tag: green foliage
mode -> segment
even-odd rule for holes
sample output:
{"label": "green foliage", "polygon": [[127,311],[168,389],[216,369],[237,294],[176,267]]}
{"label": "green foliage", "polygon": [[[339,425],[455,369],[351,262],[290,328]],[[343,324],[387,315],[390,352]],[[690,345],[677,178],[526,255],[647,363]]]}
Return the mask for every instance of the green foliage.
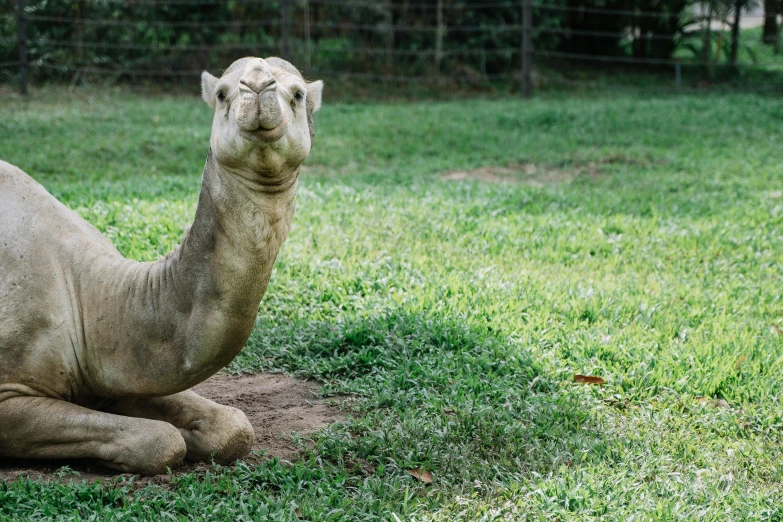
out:
{"label": "green foliage", "polygon": [[[571,98],[375,104],[327,104],[316,116],[318,139],[301,179],[294,227],[281,253],[249,344],[227,371],[281,371],[323,380],[322,394],[339,400],[350,393],[349,419],[301,443],[302,457],[294,462],[243,463],[174,477],[168,485],[139,488],[128,482],[87,485],[64,469],[59,484],[24,479],[0,486],[0,519],[61,520],[292,520],[297,507],[305,520],[406,520],[476,521],[506,516],[513,520],[780,520],[783,440],[783,353],[780,281],[783,276],[783,154],[778,137],[783,118],[781,99],[754,95],[644,96],[612,93]],[[210,111],[197,99],[86,91],[61,100],[54,89],[37,93],[29,104],[0,99],[0,157],[21,167],[106,234],[127,256],[150,261],[175,246],[193,213],[209,135]],[[440,172],[511,165],[506,183],[442,180]],[[572,383],[574,374],[601,375],[608,384],[591,387]],[[432,486],[415,481],[405,471],[417,467],[433,472]]]}
{"label": "green foliage", "polygon": [[[280,9],[277,2],[242,4],[231,2],[205,3],[196,8],[186,3],[126,2],[83,0],[74,2],[61,0],[31,0],[26,3],[28,50],[33,69],[38,78],[72,78],[69,68],[80,67],[116,70],[119,77],[124,69],[144,71],[196,70],[224,66],[251,49],[270,52],[273,48],[270,32],[275,28]],[[8,8],[3,10],[11,39],[0,44],[0,58],[18,59],[15,30],[16,0],[1,0]],[[214,46],[210,51],[205,46]]]}
{"label": "green foliage", "polygon": [[[29,53],[33,83],[54,80],[77,82],[99,78],[109,84],[119,82],[170,81],[208,69],[216,73],[235,59],[250,54],[265,56],[282,54],[281,2],[214,2],[194,7],[187,2],[120,2],[112,0],[29,0],[27,9]],[[304,3],[290,1],[290,60],[312,76],[339,77],[343,74],[426,78],[436,76],[450,77],[452,86],[465,85],[484,89],[516,87],[515,74],[520,68],[522,10],[518,1],[444,0],[441,59],[436,59],[437,11],[435,2],[380,1],[311,3],[309,8],[310,46],[306,46]],[[676,57],[691,65],[708,64],[701,74],[703,80],[725,79],[722,71],[712,66],[728,63],[732,48],[738,48],[738,62],[742,69],[771,70],[759,56],[757,42],[748,40],[744,31],[736,43],[728,32],[716,32],[705,40],[704,31],[695,26],[699,6],[712,6],[712,19],[730,23],[737,4],[746,9],[758,0],[636,0],[533,0],[533,49],[542,53],[534,58],[539,72],[546,66],[568,71],[578,64],[593,71],[607,59],[620,58],[624,68],[629,57],[654,69],[670,70],[669,60]],[[18,61],[15,0],[0,0],[0,63]],[[0,67],[0,82],[15,82],[19,68],[11,65]],[[561,51],[583,56],[575,59],[548,58],[547,51]],[[584,55],[601,55],[601,61],[593,61]]]}
{"label": "green foliage", "polygon": [[[127,79],[129,70],[156,75],[162,72],[220,68],[244,55],[279,55],[282,51],[281,2],[214,2],[194,7],[186,2],[128,2],[85,0],[74,2],[62,0],[29,0],[27,4],[29,52],[36,79],[71,79],[76,70],[84,67],[116,72],[115,79]],[[360,3],[323,2],[310,5],[310,35],[312,43],[312,62],[320,71],[433,74],[437,17],[434,3],[372,0]],[[501,5],[463,0],[446,0],[444,11],[445,31],[442,47],[448,51],[443,60],[442,74],[504,74],[519,64],[521,11],[518,4]],[[16,41],[16,0],[0,0],[4,15],[0,18],[0,62],[19,59]],[[291,59],[302,66],[305,62],[304,11],[301,2],[291,2]],[[558,14],[544,10],[535,13],[541,27],[558,24]],[[557,40],[551,35],[543,35],[535,41],[538,48],[551,48]],[[389,31],[390,25],[399,26],[397,31]]]}
{"label": "green foliage", "polygon": [[702,67],[702,79],[720,80],[732,77],[749,86],[753,84],[766,86],[780,83],[775,77],[783,64],[783,57],[775,52],[774,48],[764,44],[761,40],[762,27],[741,29],[739,40],[737,63],[740,67],[738,73],[732,75],[730,70],[727,66],[731,65],[730,54],[731,36],[730,31],[713,31],[705,54],[705,43],[701,33],[690,33],[682,39],[679,47],[674,56],[682,59],[686,64],[689,59],[701,60],[706,56],[710,57],[708,67]]}
{"label": "green foliage", "polygon": [[[573,33],[567,34],[560,43],[560,48],[565,51],[582,54],[609,55],[629,55],[639,59],[667,59],[673,53],[691,2],[687,0],[562,0],[567,9],[563,26],[573,30]],[[654,37],[648,38],[651,33]]]}

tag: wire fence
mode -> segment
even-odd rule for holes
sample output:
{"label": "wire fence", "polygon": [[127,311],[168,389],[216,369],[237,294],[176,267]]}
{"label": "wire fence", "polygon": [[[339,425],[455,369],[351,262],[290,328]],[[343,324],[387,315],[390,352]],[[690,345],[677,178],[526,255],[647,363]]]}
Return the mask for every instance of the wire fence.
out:
{"label": "wire fence", "polygon": [[[736,14],[690,11],[673,16],[671,12],[574,6],[536,0],[469,2],[434,0],[429,2],[336,0],[233,0],[228,8],[219,0],[134,0],[132,11],[124,12],[130,3],[119,0],[103,1],[116,9],[92,13],[84,0],[52,13],[43,2],[16,1],[15,9],[5,20],[6,34],[0,41],[0,80],[18,80],[20,92],[26,93],[29,79],[78,81],[90,75],[113,80],[148,78],[159,80],[195,76],[205,69],[217,74],[235,59],[247,55],[279,55],[293,62],[309,76],[323,75],[395,83],[468,84],[479,87],[501,82],[529,96],[541,69],[606,66],[670,71],[672,88],[682,90],[684,75],[703,80],[719,69],[760,73],[771,88],[783,89],[783,57],[780,50],[782,20],[774,14],[778,40],[767,47],[739,42],[741,24]],[[756,13],[740,13],[745,26],[757,27],[770,16]],[[606,17],[611,23],[596,22]]]}

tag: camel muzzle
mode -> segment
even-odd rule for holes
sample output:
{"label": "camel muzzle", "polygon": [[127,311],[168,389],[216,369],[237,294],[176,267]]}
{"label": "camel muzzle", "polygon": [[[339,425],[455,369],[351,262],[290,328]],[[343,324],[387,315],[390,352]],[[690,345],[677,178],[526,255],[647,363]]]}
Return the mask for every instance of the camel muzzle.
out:
{"label": "camel muzzle", "polygon": [[278,98],[278,85],[277,81],[264,60],[258,59],[250,62],[239,80],[239,89],[240,93],[237,117],[237,123],[240,129],[249,133],[255,138],[264,141],[272,141],[280,138],[285,132],[287,121]]}
{"label": "camel muzzle", "polygon": [[[240,129],[253,133],[254,137],[267,141],[274,137],[279,138],[285,130],[286,119],[279,100],[275,81],[268,83],[259,93],[241,84],[239,104],[237,108],[237,123]],[[272,133],[266,137],[264,133]],[[281,129],[283,132],[275,132]]]}

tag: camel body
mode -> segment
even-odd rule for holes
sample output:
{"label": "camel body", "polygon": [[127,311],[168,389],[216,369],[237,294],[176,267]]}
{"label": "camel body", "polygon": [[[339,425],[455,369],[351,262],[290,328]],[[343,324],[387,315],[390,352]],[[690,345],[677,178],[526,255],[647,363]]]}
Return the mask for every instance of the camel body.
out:
{"label": "camel body", "polygon": [[220,370],[240,352],[255,323],[258,305],[268,285],[275,259],[291,227],[299,167],[313,144],[312,113],[320,106],[321,82],[306,83],[293,66],[279,59],[248,58],[235,62],[219,79],[205,73],[202,77],[203,97],[215,110],[211,146],[204,169],[200,196],[193,225],[177,249],[153,263],[126,260],[95,228],[58,201],[22,170],[0,161],[0,446],[0,456],[43,458],[92,458],[118,470],[158,474],[184,457],[229,462],[246,454],[253,445],[253,429],[241,411],[214,403],[186,390]]}

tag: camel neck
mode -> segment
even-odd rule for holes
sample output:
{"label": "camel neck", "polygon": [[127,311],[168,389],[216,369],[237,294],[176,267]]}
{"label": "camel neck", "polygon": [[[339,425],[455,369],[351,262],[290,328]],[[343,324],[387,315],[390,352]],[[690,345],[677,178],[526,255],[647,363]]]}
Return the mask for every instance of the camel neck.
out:
{"label": "camel neck", "polygon": [[[205,379],[229,363],[244,346],[255,324],[259,303],[266,290],[277,254],[288,233],[294,212],[295,182],[288,191],[271,194],[258,193],[231,178],[209,154],[207,159],[194,221],[181,246],[159,261],[146,263],[110,258],[103,264],[92,265],[97,271],[84,281],[105,280],[114,282],[109,290],[95,285],[85,285],[79,294],[88,302],[104,302],[104,308],[86,308],[84,316],[85,346],[108,347],[97,359],[87,350],[84,355],[85,365],[95,372],[84,376],[91,394],[101,396],[165,395],[184,390]],[[106,309],[114,310],[120,320],[110,329],[102,320]],[[102,371],[105,366],[120,368],[140,368],[144,372],[113,374]],[[128,349],[116,349],[118,337]],[[154,361],[154,369],[147,364],[138,361]]]}
{"label": "camel neck", "polygon": [[194,360],[210,365],[209,360],[216,356],[219,364],[226,364],[243,347],[255,322],[259,303],[265,292],[271,276],[274,261],[289,231],[294,211],[296,184],[295,179],[287,189],[270,193],[257,191],[221,168],[210,150],[203,173],[202,185],[194,221],[180,248],[167,259],[167,270],[175,287],[181,309],[187,310],[193,323],[203,324],[208,331],[193,332],[203,340],[213,339],[214,343],[198,342],[200,354],[194,354]]}
{"label": "camel neck", "polygon": [[290,183],[286,189],[269,193],[259,191],[220,166],[210,149],[203,172],[202,185],[194,221],[177,257],[178,271],[196,284],[184,285],[191,288],[193,298],[207,301],[216,299],[221,308],[237,311],[250,307],[254,315],[268,283],[274,261],[289,231],[294,210],[296,182]]}

